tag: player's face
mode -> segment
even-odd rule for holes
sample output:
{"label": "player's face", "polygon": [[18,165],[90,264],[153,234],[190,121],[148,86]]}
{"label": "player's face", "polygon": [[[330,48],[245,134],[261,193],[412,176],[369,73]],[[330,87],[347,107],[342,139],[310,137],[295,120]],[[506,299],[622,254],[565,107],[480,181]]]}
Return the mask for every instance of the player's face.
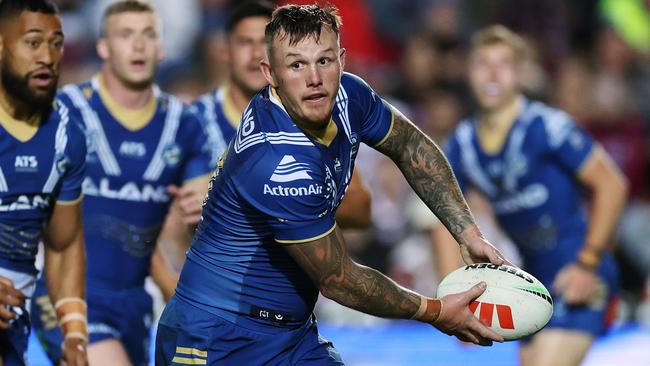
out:
{"label": "player's face", "polygon": [[158,17],[153,12],[126,12],[110,16],[106,22],[105,36],[98,42],[98,52],[103,61],[108,64],[110,70],[123,84],[136,89],[143,89],[149,87],[153,82],[157,66],[163,55],[159,35],[160,31]]}
{"label": "player's face", "polygon": [[262,16],[245,18],[238,23],[232,31],[228,40],[228,46],[231,78],[232,82],[244,92],[251,97],[267,84],[266,80],[260,69],[260,62],[264,57],[264,39],[265,27],[269,20],[268,18]]}
{"label": "player's face", "polygon": [[61,21],[57,15],[34,12],[24,11],[15,20],[8,22],[2,32],[2,52],[1,80],[3,89],[10,95],[26,104],[40,108],[49,106],[54,98],[58,80],[60,63],[63,51],[63,35]]}
{"label": "player's face", "polygon": [[520,90],[520,67],[514,50],[506,44],[493,44],[481,46],[474,50],[470,58],[469,71],[469,81],[474,94],[481,108],[485,110],[493,110],[504,106],[519,94]]}
{"label": "player's face", "polygon": [[301,123],[312,129],[320,129],[326,127],[330,120],[334,102],[338,91],[342,74],[344,57],[344,49],[340,49],[338,37],[332,30],[324,25],[318,40],[310,36],[293,45],[289,45],[289,37],[280,37],[275,39],[273,48],[272,61],[270,65],[265,62],[262,63],[262,68],[268,82],[276,88],[284,106],[289,114],[297,123]]}

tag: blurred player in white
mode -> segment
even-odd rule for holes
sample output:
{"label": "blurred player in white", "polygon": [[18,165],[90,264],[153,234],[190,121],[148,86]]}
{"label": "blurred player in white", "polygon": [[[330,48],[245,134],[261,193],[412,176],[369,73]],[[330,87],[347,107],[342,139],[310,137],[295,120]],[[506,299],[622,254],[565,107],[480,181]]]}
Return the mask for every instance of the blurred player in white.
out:
{"label": "blurred player in white", "polygon": [[[173,197],[177,198],[179,210],[187,221],[196,221],[211,170],[209,145],[202,121],[176,98],[161,92],[153,82],[157,66],[163,55],[160,43],[160,20],[154,9],[147,2],[129,0],[112,3],[105,11],[102,20],[101,36],[97,43],[97,52],[103,61],[100,73],[87,82],[65,86],[58,97],[70,109],[70,113],[83,121],[88,149],[86,178],[83,187],[86,198],[83,207],[84,228],[88,261],[87,280],[88,296],[89,360],[92,365],[147,365],[149,328],[152,320],[152,299],[144,288],[144,281],[150,270],[151,258]],[[61,333],[47,322],[51,306],[44,297],[45,289],[39,281],[33,319],[40,339],[52,361],[56,363],[60,359],[59,341]],[[169,221],[167,228],[185,230],[180,217]],[[172,281],[164,291],[170,293],[176,283]]]}
{"label": "blurred player in white", "polygon": [[[595,337],[605,331],[609,305],[615,303],[618,273],[608,245],[626,196],[626,182],[607,154],[563,112],[524,97],[521,90],[521,67],[525,59],[526,45],[520,37],[503,26],[492,26],[474,34],[469,63],[469,82],[479,106],[479,114],[460,123],[448,142],[446,152],[461,187],[465,191],[470,188],[487,197],[501,227],[517,246],[522,256],[524,269],[536,277],[554,294],[554,314],[546,328],[522,344],[520,356],[523,365],[579,365]],[[450,258],[449,253],[455,250],[452,238],[446,234],[447,239],[439,241],[434,247],[441,257]],[[587,188],[592,195],[589,221],[585,215],[581,188]],[[442,272],[447,272],[459,265],[460,258],[457,262],[450,260]]]}

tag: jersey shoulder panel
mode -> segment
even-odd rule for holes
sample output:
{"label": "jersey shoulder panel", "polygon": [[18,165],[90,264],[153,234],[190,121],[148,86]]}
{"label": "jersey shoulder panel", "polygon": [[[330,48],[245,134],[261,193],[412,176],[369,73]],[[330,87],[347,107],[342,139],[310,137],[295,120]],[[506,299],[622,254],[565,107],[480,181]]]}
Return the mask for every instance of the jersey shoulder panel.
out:
{"label": "jersey shoulder panel", "polygon": [[392,128],[393,116],[388,104],[361,78],[353,74],[345,72],[341,79],[341,84],[336,98],[335,113],[339,112],[339,116],[344,123],[350,125],[350,128],[361,136],[362,141],[371,146],[376,145],[384,140]]}

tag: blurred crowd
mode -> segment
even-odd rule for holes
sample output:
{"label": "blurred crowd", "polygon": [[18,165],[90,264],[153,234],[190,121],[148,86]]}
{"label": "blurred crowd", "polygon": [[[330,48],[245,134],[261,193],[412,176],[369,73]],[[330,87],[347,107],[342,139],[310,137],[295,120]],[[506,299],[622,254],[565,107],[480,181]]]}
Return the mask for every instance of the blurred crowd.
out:
{"label": "blurred crowd", "polygon": [[[343,18],[342,45],[347,49],[346,70],[362,76],[383,96],[398,107],[424,131],[441,145],[459,121],[473,112],[473,102],[465,81],[468,42],[472,32],[486,25],[500,23],[525,36],[529,46],[524,85],[527,95],[566,110],[603,145],[629,179],[631,194],[613,244],[622,269],[624,288],[621,321],[639,320],[650,324],[648,305],[648,277],[650,269],[650,107],[650,26],[650,0],[401,0],[328,0],[338,7]],[[436,280],[431,255],[431,229],[437,221],[413,194],[394,164],[370,149],[362,149],[357,164],[372,195],[373,226],[368,230],[347,233],[351,250],[360,261],[383,271],[399,282],[426,294],[433,294]],[[166,59],[159,71],[158,82],[164,90],[181,96],[188,101],[222,84],[227,72],[223,28],[229,10],[236,0],[151,0],[162,17]],[[99,64],[94,47],[101,12],[110,0],[59,0],[66,39],[65,54],[61,83],[76,82],[86,79],[97,71]],[[470,198],[479,220],[490,239],[505,250],[516,262],[516,253],[494,225],[489,212],[479,199]],[[298,0],[290,3],[309,3],[314,2]]]}

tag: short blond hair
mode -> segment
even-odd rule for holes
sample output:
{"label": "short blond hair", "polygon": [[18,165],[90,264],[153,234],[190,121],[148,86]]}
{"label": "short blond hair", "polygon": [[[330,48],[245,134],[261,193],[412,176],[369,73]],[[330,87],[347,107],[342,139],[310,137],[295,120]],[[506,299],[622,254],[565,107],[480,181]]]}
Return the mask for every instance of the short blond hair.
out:
{"label": "short blond hair", "polygon": [[114,2],[107,7],[104,11],[102,15],[100,26],[100,35],[104,38],[107,34],[107,24],[108,20],[111,16],[129,12],[134,12],[139,13],[144,12],[148,12],[156,14],[154,7],[146,0],[120,0]]}
{"label": "short blond hair", "polygon": [[471,40],[471,53],[475,52],[479,47],[501,44],[505,45],[511,48],[515,52],[516,61],[522,62],[528,58],[528,45],[525,40],[521,36],[502,25],[492,25],[475,32]]}

